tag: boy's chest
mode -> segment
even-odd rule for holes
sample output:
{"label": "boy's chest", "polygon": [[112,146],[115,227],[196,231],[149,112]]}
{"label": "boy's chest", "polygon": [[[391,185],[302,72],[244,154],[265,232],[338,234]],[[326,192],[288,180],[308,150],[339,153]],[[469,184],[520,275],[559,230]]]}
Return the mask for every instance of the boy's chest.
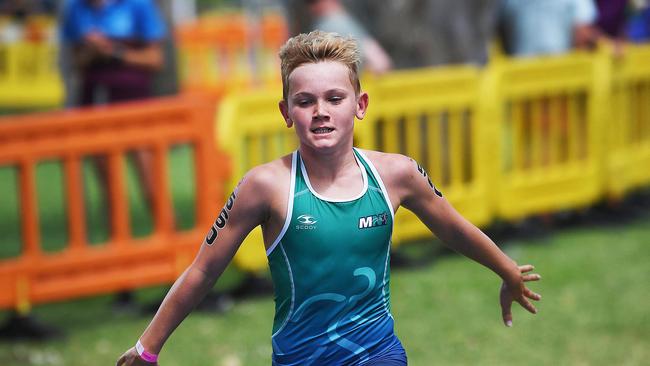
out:
{"label": "boy's chest", "polygon": [[368,199],[334,204],[312,199],[295,201],[285,240],[288,249],[305,256],[320,258],[337,253],[344,255],[373,256],[384,251],[392,232],[392,218],[385,204]]}

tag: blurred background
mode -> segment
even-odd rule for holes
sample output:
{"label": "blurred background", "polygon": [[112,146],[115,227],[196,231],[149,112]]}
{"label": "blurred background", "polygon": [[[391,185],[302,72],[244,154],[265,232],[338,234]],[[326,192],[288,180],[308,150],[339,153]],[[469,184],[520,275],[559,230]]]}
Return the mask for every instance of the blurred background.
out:
{"label": "blurred background", "polygon": [[[536,317],[516,308],[513,329],[502,326],[498,302],[499,279],[487,270],[450,252],[407,210],[398,211],[393,240],[391,292],[397,331],[413,365],[450,364],[647,365],[650,331],[648,279],[650,275],[650,25],[650,3],[644,0],[401,0],[382,2],[365,0],[0,0],[0,365],[70,365],[111,364],[138,339],[172,282],[186,268],[236,183],[249,168],[288,153],[298,146],[293,131],[286,129],[276,106],[282,94],[277,51],[291,35],[318,29],[355,37],[362,53],[362,87],[370,93],[370,112],[355,128],[355,146],[410,155],[420,163],[449,200],[464,216],[488,233],[517,263],[534,263],[544,280],[531,286],[543,296]],[[273,296],[259,229],[250,234],[217,286],[168,341],[161,355],[162,365],[269,365]]]}

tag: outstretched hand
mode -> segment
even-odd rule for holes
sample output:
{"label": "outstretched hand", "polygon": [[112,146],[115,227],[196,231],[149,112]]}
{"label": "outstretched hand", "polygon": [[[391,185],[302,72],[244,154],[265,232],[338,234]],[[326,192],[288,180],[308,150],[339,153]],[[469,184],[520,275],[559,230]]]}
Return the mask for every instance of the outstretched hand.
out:
{"label": "outstretched hand", "polygon": [[541,280],[541,276],[538,274],[527,273],[534,269],[533,265],[527,265],[518,266],[521,274],[521,279],[517,282],[509,283],[503,282],[500,291],[500,302],[502,310],[503,321],[506,326],[511,327],[512,325],[512,317],[511,306],[513,302],[517,302],[524,308],[535,315],[538,311],[533,304],[528,299],[538,301],[541,299],[541,295],[537,294],[526,287],[525,282]]}
{"label": "outstretched hand", "polygon": [[116,366],[157,366],[159,363],[152,363],[144,361],[139,355],[134,347],[126,351],[117,361]]}

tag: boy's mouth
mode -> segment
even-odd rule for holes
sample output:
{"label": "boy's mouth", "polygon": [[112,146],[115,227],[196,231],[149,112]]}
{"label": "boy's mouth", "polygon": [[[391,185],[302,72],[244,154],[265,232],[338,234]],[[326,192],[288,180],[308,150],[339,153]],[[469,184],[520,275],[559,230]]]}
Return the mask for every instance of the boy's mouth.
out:
{"label": "boy's mouth", "polygon": [[316,134],[324,134],[332,132],[334,129],[335,128],[325,127],[321,127],[317,128],[311,129],[312,132]]}

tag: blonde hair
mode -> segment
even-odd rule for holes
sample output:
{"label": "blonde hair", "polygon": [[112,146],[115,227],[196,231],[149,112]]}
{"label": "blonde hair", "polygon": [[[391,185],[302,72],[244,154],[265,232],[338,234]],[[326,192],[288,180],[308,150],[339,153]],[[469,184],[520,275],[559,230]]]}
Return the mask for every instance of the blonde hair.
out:
{"label": "blonde hair", "polygon": [[283,99],[287,99],[289,84],[288,80],[291,73],[298,67],[307,63],[317,63],[323,61],[333,61],[340,62],[348,67],[350,80],[357,95],[360,93],[361,88],[359,79],[360,53],[356,42],[353,38],[341,36],[335,33],[329,33],[317,30],[306,34],[300,34],[289,39],[280,50],[279,55],[281,62],[281,71],[283,87]]}

